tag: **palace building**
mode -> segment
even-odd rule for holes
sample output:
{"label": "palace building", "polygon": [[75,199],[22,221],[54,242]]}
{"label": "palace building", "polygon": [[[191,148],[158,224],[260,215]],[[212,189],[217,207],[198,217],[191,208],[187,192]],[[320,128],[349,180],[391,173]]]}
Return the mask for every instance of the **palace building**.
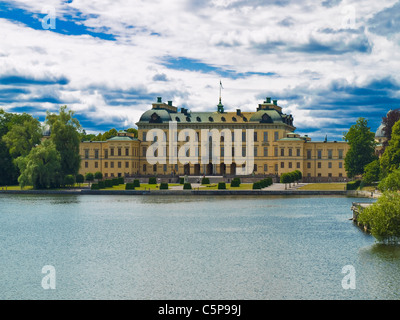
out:
{"label": "palace building", "polygon": [[[246,136],[246,130],[252,130],[253,150],[254,155],[250,177],[269,176],[279,177],[282,173],[298,170],[302,172],[304,181],[343,181],[347,178],[344,166],[344,159],[349,147],[346,142],[338,141],[311,141],[311,137],[296,135],[292,115],[283,114],[277,100],[272,100],[268,97],[252,112],[243,111],[239,109],[232,111],[225,111],[220,99],[215,111],[207,112],[192,112],[184,107],[179,109],[170,102],[164,103],[160,96],[149,111],[144,112],[136,124],[138,128],[138,138],[125,131],[120,131],[117,136],[105,141],[82,142],[80,146],[81,162],[80,173],[101,171],[105,178],[123,176],[127,177],[146,176],[168,177],[177,176],[218,176],[231,177],[236,174],[238,166],[245,166],[235,163],[234,154],[239,153],[245,157],[249,147],[245,142],[249,140]],[[215,141],[210,140],[210,162],[200,161],[200,153],[190,154],[190,162],[175,161],[171,164],[169,156],[171,142],[170,127],[171,122],[175,124],[178,132],[186,129],[190,129],[197,134],[198,139],[202,138],[201,131],[216,129],[220,132],[232,132],[232,143],[227,142],[225,135],[221,135],[217,145],[219,149],[220,161],[214,164],[211,158]],[[166,163],[152,163],[147,156],[147,150],[156,140],[151,138],[148,132],[153,129],[158,129],[164,132],[166,137],[165,146],[167,159]],[[242,132],[242,152],[234,151],[235,145],[234,139],[238,137],[233,132],[238,130]],[[187,137],[176,142],[178,149],[182,148],[188,141]],[[231,161],[225,161],[228,153],[232,154]]]}

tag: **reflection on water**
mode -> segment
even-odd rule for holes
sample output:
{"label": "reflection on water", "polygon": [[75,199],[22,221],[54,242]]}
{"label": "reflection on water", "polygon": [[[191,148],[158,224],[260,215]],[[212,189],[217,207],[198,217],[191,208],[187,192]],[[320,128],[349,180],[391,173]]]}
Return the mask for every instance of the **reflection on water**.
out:
{"label": "reflection on water", "polygon": [[[398,280],[400,249],[375,244],[372,237],[362,232],[349,220],[351,203],[360,199],[341,197],[309,197],[257,196],[253,197],[211,196],[120,196],[0,195],[0,280],[0,299],[306,299],[399,299],[400,286]],[[41,289],[41,267],[52,264],[57,270],[57,290],[50,292]],[[357,275],[357,290],[344,290],[341,286],[343,265],[354,265]]]}

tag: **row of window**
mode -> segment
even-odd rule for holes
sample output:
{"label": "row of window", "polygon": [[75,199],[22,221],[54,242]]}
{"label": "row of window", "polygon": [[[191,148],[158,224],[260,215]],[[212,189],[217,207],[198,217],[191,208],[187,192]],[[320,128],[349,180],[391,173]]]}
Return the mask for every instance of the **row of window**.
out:
{"label": "row of window", "polygon": [[[106,159],[110,156],[122,156],[123,154],[122,150],[124,149],[122,148],[111,148],[109,149],[104,149],[104,158],[106,158]],[[100,154],[99,149],[94,149],[94,157],[95,159],[99,159]],[[85,149],[84,151],[84,155],[85,159],[89,159],[89,149]],[[130,154],[129,149],[131,148],[123,148],[125,149],[124,156],[129,156]],[[135,147],[133,150],[133,156],[137,156],[137,150]],[[115,152],[115,149],[117,149],[117,152]]]}
{"label": "row of window", "polygon": [[[328,149],[327,152],[327,158],[329,159],[333,159],[333,149]],[[337,153],[338,159],[343,159],[344,150],[342,149],[338,149],[338,155]],[[317,151],[317,159],[322,159],[323,157],[323,150],[319,149]],[[312,150],[307,150],[307,159],[312,159]]]}
{"label": "row of window", "polygon": [[[117,163],[117,168],[122,168],[122,166],[123,162],[119,161]],[[129,168],[130,166],[130,165],[129,161],[125,161],[125,168]],[[94,167],[97,168],[99,168],[99,162],[97,161],[94,162]],[[104,163],[104,168],[109,168],[109,164],[106,160]],[[114,162],[112,161],[110,161],[110,168],[114,168]],[[138,166],[137,162],[134,162],[133,164],[133,168],[138,168]],[[85,168],[88,168],[89,166],[89,162],[87,161],[85,161]]]}

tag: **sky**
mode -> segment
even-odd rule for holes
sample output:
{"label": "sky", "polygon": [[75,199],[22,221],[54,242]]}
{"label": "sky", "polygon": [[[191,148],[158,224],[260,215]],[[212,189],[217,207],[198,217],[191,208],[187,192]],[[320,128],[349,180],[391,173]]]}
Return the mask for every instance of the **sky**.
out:
{"label": "sky", "polygon": [[292,114],[297,133],[307,134],[314,140],[342,140],[344,132],[361,117],[366,118],[372,131],[376,131],[387,111],[400,108],[400,2],[391,0],[325,0],[321,1],[301,0],[165,0],[151,1],[132,0],[0,1],[0,107],[8,112],[28,112],[43,122],[47,111],[56,112],[62,104],[73,110],[87,133],[99,133],[114,128],[118,130],[135,127],[141,115],[160,97],[165,101],[173,101],[173,105],[195,111],[217,111],[220,86],[222,81],[222,101],[226,111],[253,111],[268,97],[277,99],[285,114]]}

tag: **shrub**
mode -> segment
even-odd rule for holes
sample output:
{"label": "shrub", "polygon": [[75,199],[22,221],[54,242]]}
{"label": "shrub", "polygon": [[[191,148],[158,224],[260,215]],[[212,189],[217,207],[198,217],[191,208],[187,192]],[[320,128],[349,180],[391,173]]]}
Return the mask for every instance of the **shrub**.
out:
{"label": "shrub", "polygon": [[[271,177],[268,177],[264,179],[267,181],[267,186],[269,186],[273,184],[273,181]],[[300,174],[301,176],[301,171]]]}
{"label": "shrub", "polygon": [[168,188],[168,183],[164,183],[166,182],[162,183],[161,182],[159,189],[162,190],[167,190]]}
{"label": "shrub", "polygon": [[267,181],[264,179],[263,179],[259,181],[261,188],[263,188],[267,187]]}
{"label": "shrub", "polygon": [[118,177],[118,180],[119,184],[124,184],[125,182],[124,181],[124,177]]}
{"label": "shrub", "polygon": [[91,172],[85,174],[85,180],[90,182],[94,180],[94,176],[93,173],[89,173]]}
{"label": "shrub", "polygon": [[237,180],[233,179],[231,182],[231,187],[239,187],[240,186],[240,182]]}
{"label": "shrub", "polygon": [[219,182],[218,185],[218,189],[226,189],[226,185],[225,182]]}
{"label": "shrub", "polygon": [[98,181],[99,189],[104,189],[105,187],[105,181]]}
{"label": "shrub", "polygon": [[361,184],[361,180],[357,180],[355,181],[351,181],[347,183],[346,188],[348,190],[357,190],[357,189],[360,185]]}
{"label": "shrub", "polygon": [[210,182],[209,178],[204,177],[203,179],[202,177],[201,184],[210,184]]}
{"label": "shrub", "polygon": [[180,182],[178,183],[183,184],[184,184],[184,178],[180,178]]}
{"label": "shrub", "polygon": [[100,171],[96,171],[98,172],[95,172],[94,177],[95,179],[100,180],[104,177],[103,176],[101,172]]}
{"label": "shrub", "polygon": [[135,188],[138,187],[140,187],[140,181],[137,179],[136,178],[133,182]]}
{"label": "shrub", "polygon": [[65,186],[72,187],[74,185],[75,181],[75,177],[72,175],[66,175],[64,178],[64,182]]}
{"label": "shrub", "polygon": [[235,181],[233,180],[238,181],[239,185],[241,184],[241,179],[239,177],[235,177],[232,181]]}
{"label": "shrub", "polygon": [[157,182],[156,177],[150,177],[149,180],[149,182],[147,183],[152,184],[157,184]]}
{"label": "shrub", "polygon": [[134,190],[135,188],[134,183],[126,183],[125,188],[125,190]]}
{"label": "shrub", "polygon": [[183,189],[188,190],[188,189],[192,189],[191,184],[189,183],[185,183],[184,182]]}
{"label": "shrub", "polygon": [[113,178],[112,181],[113,186],[115,186],[119,185],[119,179],[117,178]]}
{"label": "shrub", "polygon": [[113,181],[110,179],[108,179],[104,181],[106,189],[107,188],[113,187]]}
{"label": "shrub", "polygon": [[76,177],[76,183],[80,184],[84,182],[84,176],[81,174],[77,174]]}
{"label": "shrub", "polygon": [[254,184],[253,182],[253,186],[252,189],[261,189],[261,186],[259,182],[255,182]]}
{"label": "shrub", "polygon": [[98,184],[96,183],[95,183],[91,185],[91,190],[99,190],[100,189]]}

